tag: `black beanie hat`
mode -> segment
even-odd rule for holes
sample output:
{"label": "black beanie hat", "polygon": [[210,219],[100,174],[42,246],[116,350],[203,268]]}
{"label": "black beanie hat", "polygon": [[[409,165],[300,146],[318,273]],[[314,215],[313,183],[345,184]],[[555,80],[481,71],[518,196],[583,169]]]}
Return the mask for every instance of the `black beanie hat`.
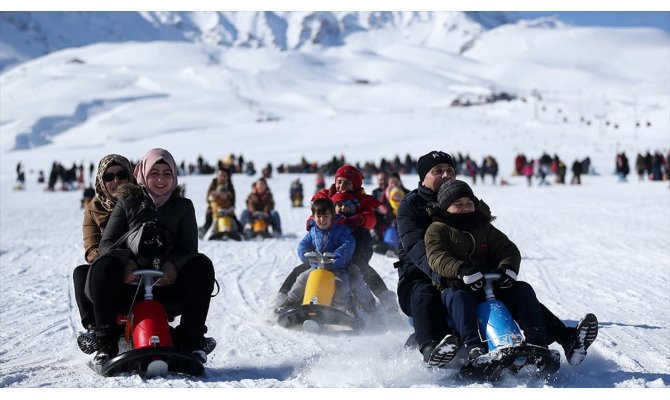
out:
{"label": "black beanie hat", "polygon": [[470,186],[465,182],[458,180],[452,180],[444,183],[439,187],[437,196],[438,204],[441,209],[445,210],[455,201],[462,197],[467,197],[476,202],[477,200]]}
{"label": "black beanie hat", "polygon": [[455,168],[454,162],[451,156],[445,152],[439,151],[432,151],[424,155],[419,158],[417,164],[417,171],[419,175],[419,181],[422,182],[427,174],[434,166],[443,163],[451,164],[450,165]]}

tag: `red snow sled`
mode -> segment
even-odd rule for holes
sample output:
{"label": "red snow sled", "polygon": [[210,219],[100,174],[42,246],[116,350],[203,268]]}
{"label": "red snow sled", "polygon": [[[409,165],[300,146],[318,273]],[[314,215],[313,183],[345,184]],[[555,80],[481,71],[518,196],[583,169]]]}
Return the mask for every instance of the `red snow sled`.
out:
{"label": "red snow sled", "polygon": [[154,300],[152,290],[155,279],[163,275],[163,271],[144,269],[133,272],[141,278],[139,285],[143,283],[145,292],[144,299],[135,303],[130,314],[117,317],[119,324],[125,326],[125,339],[130,343],[132,348],[109,360],[100,366],[99,373],[104,376],[112,376],[123,373],[138,373],[144,378],[150,378],[167,375],[169,373],[180,373],[198,376],[204,372],[204,365],[191,353],[182,351],[177,348],[173,347],[171,328],[168,322],[180,313],[178,312],[167,312],[165,307],[161,302]]}

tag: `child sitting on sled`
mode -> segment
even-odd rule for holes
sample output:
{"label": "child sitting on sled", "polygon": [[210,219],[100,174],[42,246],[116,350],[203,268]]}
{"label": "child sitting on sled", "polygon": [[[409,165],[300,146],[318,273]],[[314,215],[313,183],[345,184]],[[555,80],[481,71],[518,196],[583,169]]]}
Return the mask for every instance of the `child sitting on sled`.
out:
{"label": "child sitting on sled", "polygon": [[[305,253],[315,251],[321,253],[331,252],[335,254],[332,264],[327,264],[326,268],[335,274],[336,288],[331,305],[343,311],[348,312],[351,305],[351,292],[347,268],[350,262],[356,246],[355,240],[343,218],[335,216],[335,208],[333,202],[327,198],[314,200],[311,209],[315,224],[300,242],[297,250],[299,258],[304,262],[310,261],[305,258]],[[311,268],[301,273],[289,291],[287,300],[274,310],[279,313],[293,306],[301,304],[309,275],[318,265],[311,263]]]}
{"label": "child sitting on sled", "polygon": [[442,300],[454,322],[468,353],[468,359],[472,361],[487,351],[479,336],[476,306],[485,299],[483,288],[485,279],[483,274],[490,272],[500,273],[501,277],[494,285],[496,298],[506,305],[524,333],[526,344],[547,348],[547,339],[545,321],[540,305],[533,289],[528,283],[516,280],[520,265],[521,257],[518,248],[506,235],[491,224],[493,219],[489,207],[475,197],[469,185],[463,181],[453,180],[440,185],[437,198],[439,206],[429,210],[433,220],[425,235],[425,248],[430,267],[443,278],[438,284],[442,292]]}
{"label": "child sitting on sled", "polygon": [[[370,314],[374,312],[376,301],[368,285],[365,281],[358,265],[353,262],[348,265],[348,270],[350,285],[355,301],[366,313]],[[347,226],[345,222],[347,218],[357,214],[359,207],[358,199],[350,192],[337,192],[331,198],[334,204],[336,216],[340,216],[340,221]]]}

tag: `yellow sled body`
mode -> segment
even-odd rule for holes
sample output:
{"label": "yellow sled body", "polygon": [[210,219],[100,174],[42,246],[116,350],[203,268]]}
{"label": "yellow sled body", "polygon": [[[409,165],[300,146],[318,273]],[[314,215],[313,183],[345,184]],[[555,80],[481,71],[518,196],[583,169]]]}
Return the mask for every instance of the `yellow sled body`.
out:
{"label": "yellow sled body", "polygon": [[259,219],[254,220],[252,226],[252,230],[255,234],[256,233],[264,232],[268,230],[268,224],[265,219],[261,218],[257,218]]}
{"label": "yellow sled body", "polygon": [[232,232],[233,230],[233,220],[231,216],[227,215],[222,215],[224,216],[218,216],[216,220],[215,232],[219,233],[226,232]]}
{"label": "yellow sled body", "polygon": [[303,299],[303,305],[314,304],[325,306],[330,306],[336,289],[335,280],[335,276],[332,272],[322,268],[318,268],[310,272],[307,282],[305,292]]}

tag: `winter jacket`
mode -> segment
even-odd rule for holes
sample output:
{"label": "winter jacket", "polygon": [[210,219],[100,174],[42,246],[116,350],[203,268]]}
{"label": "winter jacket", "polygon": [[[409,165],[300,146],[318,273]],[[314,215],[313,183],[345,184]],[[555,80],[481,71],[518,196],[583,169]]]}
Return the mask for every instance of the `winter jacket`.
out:
{"label": "winter jacket", "polygon": [[[224,191],[229,193],[228,199],[226,200],[226,204],[218,204],[222,208],[226,208],[235,207],[235,190],[230,180],[228,180],[224,186]],[[214,178],[210,184],[207,190],[207,200],[208,204],[211,201],[210,196],[213,192],[217,192],[217,187],[219,186],[218,179]]]}
{"label": "winter jacket", "polygon": [[108,222],[111,213],[104,208],[97,195],[88,203],[87,203],[84,210],[83,227],[83,237],[86,263],[91,263],[99,256],[99,245],[102,237],[102,233]]}
{"label": "winter jacket", "polygon": [[[383,204],[371,196],[366,194],[363,188],[360,188],[359,190],[352,192],[356,198],[360,205],[355,215],[361,218],[361,226],[367,229],[372,229],[376,225],[377,221],[374,211],[374,209],[382,205]],[[320,190],[312,197],[311,202],[319,198],[331,198],[336,192],[334,183],[330,188]]]}
{"label": "winter jacket", "polygon": [[191,200],[180,196],[178,187],[174,190],[170,198],[161,206],[156,208],[146,190],[137,185],[127,184],[119,187],[118,191],[120,200],[116,204],[103,233],[100,245],[100,255],[112,255],[125,264],[132,255],[124,243],[116,243],[122,236],[149,221],[156,221],[171,234],[174,242],[170,253],[166,260],[171,260],[178,270],[188,261],[198,254],[198,240],[197,225],[194,208]]}
{"label": "winter jacket", "polygon": [[437,282],[442,290],[446,288],[445,283],[452,288],[463,288],[461,280],[464,266],[473,266],[486,271],[492,271],[504,265],[518,273],[521,259],[520,253],[516,245],[503,233],[491,224],[491,215],[489,207],[481,199],[477,204],[475,212],[482,216],[480,223],[468,230],[461,230],[451,226],[445,221],[446,213],[438,207],[434,207],[429,210],[434,222],[428,227],[425,236],[426,253],[430,267],[438,274],[447,280]]}
{"label": "winter jacket", "polygon": [[275,204],[272,193],[268,189],[263,193],[257,193],[254,189],[247,198],[247,209],[250,213],[259,212],[265,212],[269,214],[274,208]]}
{"label": "winter jacket", "polygon": [[402,199],[398,208],[397,223],[399,242],[398,253],[399,261],[394,264],[398,269],[399,283],[406,279],[432,282],[440,282],[440,276],[431,269],[428,263],[424,241],[425,232],[431,223],[431,218],[426,210],[429,204],[437,202],[436,198],[437,193],[419,184],[418,189],[413,190]]}
{"label": "winter jacket", "polygon": [[[317,251],[321,253],[330,252],[335,254],[332,266],[333,269],[346,269],[351,260],[356,247],[355,239],[346,224],[340,224],[335,217],[329,229],[323,230],[314,225],[300,242],[297,250],[299,258],[304,262],[306,261],[304,254],[311,251]],[[312,265],[314,268],[318,265]]]}

